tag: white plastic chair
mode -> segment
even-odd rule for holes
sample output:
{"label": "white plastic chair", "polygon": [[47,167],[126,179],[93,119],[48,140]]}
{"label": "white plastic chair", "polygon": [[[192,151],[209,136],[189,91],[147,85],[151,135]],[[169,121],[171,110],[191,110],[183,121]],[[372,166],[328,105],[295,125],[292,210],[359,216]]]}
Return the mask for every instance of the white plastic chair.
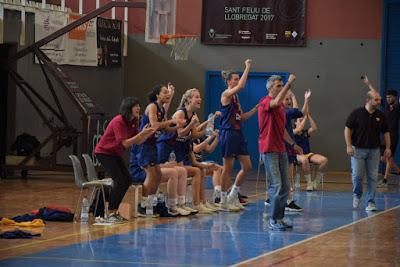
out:
{"label": "white plastic chair", "polygon": [[[105,203],[105,198],[104,187],[105,185],[112,186],[112,179],[108,180],[107,179],[103,180],[94,179],[93,175],[88,181],[84,175],[81,163],[76,155],[69,155],[70,160],[71,159],[73,167],[75,180],[75,184],[80,188],[80,193],[75,210],[75,221],[80,217],[81,209],[78,208],[81,202],[82,197],[83,189],[89,187],[93,187],[92,195],[88,203],[92,203],[96,189],[100,189],[101,190],[104,203]],[[105,216],[107,219],[108,215],[107,209],[105,209]],[[97,203],[96,201],[95,214],[97,210]]]}

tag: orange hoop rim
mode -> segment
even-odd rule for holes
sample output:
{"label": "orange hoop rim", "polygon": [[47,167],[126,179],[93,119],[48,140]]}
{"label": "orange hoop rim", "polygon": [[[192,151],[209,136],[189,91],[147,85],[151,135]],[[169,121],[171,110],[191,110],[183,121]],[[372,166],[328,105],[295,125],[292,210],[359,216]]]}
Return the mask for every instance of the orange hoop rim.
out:
{"label": "orange hoop rim", "polygon": [[188,34],[162,34],[164,35],[160,35],[160,44],[166,45],[165,44],[171,39],[191,38],[196,38],[200,37],[198,35]]}

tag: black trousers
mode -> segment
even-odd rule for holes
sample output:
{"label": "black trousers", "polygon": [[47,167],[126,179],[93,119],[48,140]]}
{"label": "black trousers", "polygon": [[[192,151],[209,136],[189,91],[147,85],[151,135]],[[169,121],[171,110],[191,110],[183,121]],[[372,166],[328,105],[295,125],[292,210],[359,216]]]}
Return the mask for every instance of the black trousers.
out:
{"label": "black trousers", "polygon": [[108,210],[117,210],[125,194],[132,182],[132,180],[128,170],[122,158],[120,157],[104,155],[105,154],[96,154],[97,159],[98,159],[104,168],[107,173],[112,177],[113,181],[113,186],[110,193],[109,198],[109,205]]}

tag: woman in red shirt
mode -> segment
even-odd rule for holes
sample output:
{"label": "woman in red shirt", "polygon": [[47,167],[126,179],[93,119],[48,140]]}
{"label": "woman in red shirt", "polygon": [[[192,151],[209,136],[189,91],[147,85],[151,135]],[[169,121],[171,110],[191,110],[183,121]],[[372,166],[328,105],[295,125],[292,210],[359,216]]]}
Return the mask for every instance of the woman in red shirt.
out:
{"label": "woman in red shirt", "polygon": [[141,144],[156,131],[155,129],[148,126],[144,127],[142,131],[138,133],[138,127],[140,108],[137,98],[132,97],[128,97],[122,100],[120,107],[120,114],[114,117],[110,122],[95,149],[95,155],[108,174],[110,174],[113,180],[113,186],[110,193],[108,211],[109,209],[109,216],[108,221],[114,223],[119,223],[123,221],[122,217],[118,215],[117,211],[124,196],[131,183],[131,177],[122,158],[125,149],[130,147],[133,144]]}

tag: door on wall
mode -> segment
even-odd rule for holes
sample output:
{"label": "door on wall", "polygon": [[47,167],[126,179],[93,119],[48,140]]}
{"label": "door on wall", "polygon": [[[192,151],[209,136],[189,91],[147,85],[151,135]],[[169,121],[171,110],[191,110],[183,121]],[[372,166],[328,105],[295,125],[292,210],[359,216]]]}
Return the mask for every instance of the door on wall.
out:
{"label": "door on wall", "polygon": [[[399,96],[400,94],[400,36],[399,32],[400,26],[400,0],[385,0],[384,5],[384,28],[382,42],[382,53],[381,94],[385,95],[387,90],[397,90]],[[399,153],[395,153],[395,161],[400,165],[400,157]]]}
{"label": "door on wall", "polygon": [[[251,72],[248,76],[247,82],[245,87],[239,94],[240,103],[243,110],[245,112],[251,109],[258,103],[261,98],[265,97],[267,93],[266,86],[266,81],[272,74],[281,75],[285,81],[287,80],[289,73],[275,72]],[[221,76],[221,71],[206,71],[205,94],[204,100],[206,117],[210,113],[220,109],[220,97],[222,93],[226,88],[226,86]],[[246,121],[242,122],[242,130],[248,144],[248,148],[252,163],[254,168],[257,168],[259,156],[258,147],[258,124],[257,113],[253,117]],[[213,153],[206,155],[207,159],[222,163],[221,152],[220,147],[218,147]],[[240,165],[236,162],[235,168],[238,169]],[[219,127],[217,119],[216,124],[216,128]]]}

